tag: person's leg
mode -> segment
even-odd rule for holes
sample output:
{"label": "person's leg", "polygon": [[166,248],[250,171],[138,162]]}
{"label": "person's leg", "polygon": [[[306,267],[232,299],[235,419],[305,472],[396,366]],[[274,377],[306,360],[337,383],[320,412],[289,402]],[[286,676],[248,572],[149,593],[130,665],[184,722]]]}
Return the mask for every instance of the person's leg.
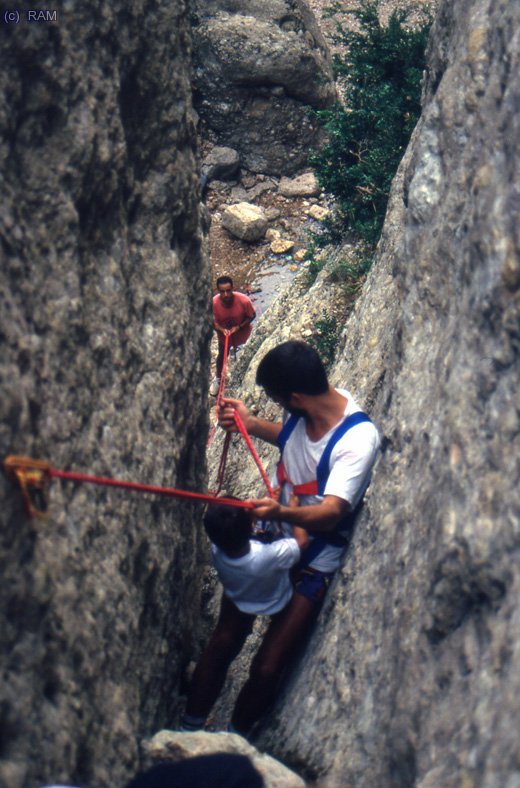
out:
{"label": "person's leg", "polygon": [[217,698],[223,686],[229,665],[238,654],[251,631],[255,617],[242,612],[223,594],[219,619],[210,640],[197,665],[190,683],[186,708],[186,715],[191,718],[206,718]]}
{"label": "person's leg", "polygon": [[296,592],[287,607],[279,614],[273,618],[260,647],[252,663],[249,678],[239,694],[232,717],[232,727],[245,735],[251,728],[268,710],[274,701],[283,669],[296,651],[319,611],[320,604]]}

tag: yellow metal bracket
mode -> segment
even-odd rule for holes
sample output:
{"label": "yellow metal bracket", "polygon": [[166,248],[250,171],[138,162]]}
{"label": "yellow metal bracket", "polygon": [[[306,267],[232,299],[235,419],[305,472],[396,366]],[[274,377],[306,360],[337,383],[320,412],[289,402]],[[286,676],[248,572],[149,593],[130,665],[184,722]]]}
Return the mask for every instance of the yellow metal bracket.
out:
{"label": "yellow metal bracket", "polygon": [[45,493],[50,479],[50,462],[35,459],[25,456],[9,455],[4,462],[4,469],[7,477],[19,484],[27,513],[31,517],[45,518],[47,506]]}

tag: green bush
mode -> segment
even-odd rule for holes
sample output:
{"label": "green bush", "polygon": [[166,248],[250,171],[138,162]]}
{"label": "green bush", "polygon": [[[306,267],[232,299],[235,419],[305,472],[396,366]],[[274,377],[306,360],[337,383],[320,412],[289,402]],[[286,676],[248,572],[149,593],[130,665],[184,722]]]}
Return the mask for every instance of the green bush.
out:
{"label": "green bush", "polygon": [[326,368],[329,369],[333,364],[338,344],[340,329],[341,328],[336,317],[327,313],[323,313],[322,317],[315,322],[314,333],[309,337],[308,342],[319,354]]}
{"label": "green bush", "polygon": [[354,251],[348,259],[341,258],[334,263],[331,267],[331,279],[335,282],[340,283],[346,295],[351,296],[356,296],[364,281],[373,261],[374,255],[369,252],[365,247],[361,246]]}
{"label": "green bush", "polygon": [[339,22],[336,40],[346,51],[345,55],[335,57],[335,68],[345,103],[317,113],[328,134],[328,142],[322,150],[313,154],[311,160],[321,187],[335,197],[336,209],[322,237],[323,242],[337,242],[347,233],[370,244],[375,244],[379,237],[384,219],[391,183],[420,113],[421,80],[424,67],[424,54],[431,17],[427,11],[420,24],[414,27],[406,26],[407,14],[405,10],[394,11],[385,27],[380,23],[378,9],[380,0],[370,0],[350,13],[357,19],[357,31],[348,30]]}

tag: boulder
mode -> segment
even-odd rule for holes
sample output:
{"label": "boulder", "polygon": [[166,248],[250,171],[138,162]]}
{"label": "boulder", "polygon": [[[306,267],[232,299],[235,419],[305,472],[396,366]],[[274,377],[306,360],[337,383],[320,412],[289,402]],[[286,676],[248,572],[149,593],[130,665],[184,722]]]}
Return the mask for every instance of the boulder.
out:
{"label": "boulder", "polygon": [[221,145],[228,145],[237,150],[244,165],[251,171],[272,174],[293,173],[305,166],[309,149],[317,145],[321,136],[321,131],[315,120],[309,117],[308,107],[319,109],[330,105],[336,97],[329,52],[314,16],[303,0],[272,0],[262,3],[251,0],[216,0],[212,2],[195,0],[194,49],[195,99],[203,130],[210,129]]}
{"label": "boulder", "polygon": [[272,241],[270,245],[271,252],[275,254],[285,254],[289,252],[294,248],[295,242],[290,240],[285,240],[281,238],[277,238]]}
{"label": "boulder", "polygon": [[321,188],[313,172],[306,172],[294,178],[282,177],[279,184],[279,193],[286,197],[294,198],[295,197],[311,197],[320,194]]}
{"label": "boulder", "polygon": [[323,222],[330,214],[330,210],[322,206],[318,205],[312,205],[306,212],[310,217],[318,221]]}
{"label": "boulder", "polygon": [[222,217],[222,226],[230,232],[234,236],[244,241],[251,242],[256,242],[264,237],[268,226],[267,220],[263,210],[259,207],[246,202],[242,202],[227,207]]}
{"label": "boulder", "polygon": [[268,221],[274,221],[280,217],[282,212],[282,210],[274,206],[265,208],[265,214]]}
{"label": "boulder", "polygon": [[228,147],[216,146],[205,158],[202,164],[201,171],[206,177],[208,181],[215,180],[232,180],[237,175],[240,164],[240,160],[239,155],[236,150]]}
{"label": "boulder", "polygon": [[159,732],[151,739],[143,742],[143,749],[147,756],[155,761],[178,761],[193,757],[218,753],[227,753],[243,755],[248,757],[254,767],[263,779],[265,788],[305,788],[305,783],[296,773],[268,755],[259,751],[240,735],[229,733],[212,733],[201,731],[187,733],[164,730]]}

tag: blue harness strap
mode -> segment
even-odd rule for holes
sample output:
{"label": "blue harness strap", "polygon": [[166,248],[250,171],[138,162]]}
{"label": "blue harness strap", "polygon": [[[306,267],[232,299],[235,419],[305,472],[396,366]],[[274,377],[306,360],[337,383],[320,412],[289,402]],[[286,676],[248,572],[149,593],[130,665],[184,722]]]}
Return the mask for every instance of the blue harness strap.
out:
{"label": "blue harness strap", "polygon": [[317,468],[318,494],[323,496],[330,471],[330,458],[333,450],[338,441],[345,435],[348,430],[357,425],[364,422],[372,422],[365,412],[360,411],[352,414],[345,419],[336,429],[329,440],[319,461]]}
{"label": "blue harness strap", "polygon": [[[339,441],[352,427],[365,422],[372,422],[365,412],[359,411],[350,415],[336,428],[328,442],[318,463],[317,470],[318,494],[323,496],[330,471],[330,460],[333,449]],[[349,512],[331,533],[312,534],[314,539],[306,550],[299,565],[303,568],[309,566],[325,547],[329,545],[344,547],[348,544],[348,540],[339,532],[346,530],[353,522],[360,506],[359,503],[354,512]],[[292,415],[285,423],[278,437],[278,444],[281,454],[300,417]]]}
{"label": "blue harness strap", "polygon": [[286,444],[296,425],[300,417],[295,415],[291,415],[286,421],[283,425],[277,439],[277,444],[282,455]]}

